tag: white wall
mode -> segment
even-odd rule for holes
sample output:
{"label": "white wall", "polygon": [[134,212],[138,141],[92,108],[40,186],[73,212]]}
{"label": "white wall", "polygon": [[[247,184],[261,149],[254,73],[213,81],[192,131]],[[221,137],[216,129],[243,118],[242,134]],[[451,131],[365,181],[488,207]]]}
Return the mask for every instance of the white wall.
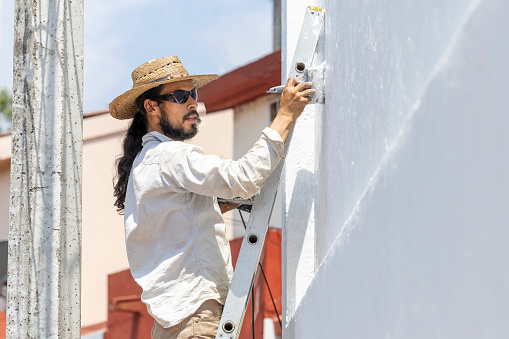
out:
{"label": "white wall", "polygon": [[[315,250],[311,253],[295,253],[295,249],[286,249],[286,258],[298,255],[314,258],[316,265],[311,281],[304,291],[294,287],[310,277],[290,276],[299,268],[286,261],[285,293],[299,294],[295,305],[285,305],[285,338],[504,338],[508,330],[505,321],[509,299],[509,267],[506,262],[509,251],[509,153],[507,80],[509,76],[508,3],[501,0],[429,2],[388,1],[340,2],[331,0],[321,3],[326,11],[325,52],[328,68],[326,74],[326,107],[322,122],[312,121],[313,129],[323,140],[315,157],[317,165],[313,176],[320,184],[313,189],[306,180],[285,186],[287,198],[306,191],[313,195],[292,210],[311,210],[316,217],[307,227],[314,230]],[[298,17],[306,4],[293,0],[285,6],[287,35],[297,34]],[[299,172],[299,165],[286,162],[287,177]]]}
{"label": "white wall", "polygon": [[[322,140],[321,126],[324,113],[324,104],[314,104],[307,106],[294,127],[288,152],[286,157],[282,180],[284,223],[282,238],[283,253],[282,282],[283,293],[282,300],[284,311],[284,322],[289,323],[313,279],[317,264],[316,259],[316,239],[317,215],[319,187],[321,186],[319,169]],[[289,4],[282,2],[282,83],[286,83],[292,62],[306,8],[310,4],[303,1],[293,1]],[[324,59],[324,38],[322,33],[313,62],[315,66],[321,64]],[[314,4],[323,7],[319,2]]]}
{"label": "white wall", "polygon": [[229,109],[207,114],[204,113],[204,106],[200,104],[200,117],[203,121],[200,125],[198,134],[192,139],[187,142],[200,146],[206,154],[213,154],[226,159],[230,159],[233,157],[234,123],[234,114],[233,109]]}

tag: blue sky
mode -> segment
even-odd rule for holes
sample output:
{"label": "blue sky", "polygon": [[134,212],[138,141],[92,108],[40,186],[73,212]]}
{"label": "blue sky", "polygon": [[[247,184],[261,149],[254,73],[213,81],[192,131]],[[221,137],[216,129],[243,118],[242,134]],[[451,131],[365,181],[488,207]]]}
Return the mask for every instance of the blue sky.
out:
{"label": "blue sky", "polygon": [[[108,103],[115,97],[132,87],[131,73],[134,68],[145,62],[162,56],[177,55],[190,73],[213,73],[222,74],[272,52],[272,25],[273,5],[272,0],[190,0],[186,1],[142,0],[85,0],[85,42],[84,105],[85,113],[107,108]],[[12,57],[14,0],[0,0],[0,86],[12,87]]]}

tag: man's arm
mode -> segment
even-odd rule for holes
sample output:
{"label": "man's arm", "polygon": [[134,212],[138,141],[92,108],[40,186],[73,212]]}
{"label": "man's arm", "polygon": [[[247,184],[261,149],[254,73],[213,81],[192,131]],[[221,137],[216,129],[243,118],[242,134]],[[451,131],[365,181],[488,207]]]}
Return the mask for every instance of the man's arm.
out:
{"label": "man's arm", "polygon": [[301,114],[306,105],[310,100],[310,96],[314,94],[315,90],[312,87],[312,83],[306,82],[299,82],[292,77],[288,80],[281,97],[279,113],[276,116],[270,127],[272,129],[279,133],[284,143],[285,142],[294,123]]}
{"label": "man's arm", "polygon": [[[301,114],[306,104],[310,101],[309,97],[315,93],[315,90],[311,88],[313,84],[304,82],[299,83],[293,77],[288,80],[282,95],[280,103],[280,108],[279,112],[270,126],[270,128],[278,132],[284,143],[286,141],[292,126],[295,121]],[[227,212],[239,206],[240,205],[229,203],[220,203],[219,205],[222,213]]]}
{"label": "man's arm", "polygon": [[310,83],[299,83],[292,77],[287,83],[281,97],[280,111],[269,128],[265,130],[263,135],[257,142],[244,156],[237,160],[227,160],[211,155],[205,155],[202,150],[198,147],[182,143],[166,143],[167,151],[163,152],[159,159],[160,164],[162,185],[171,189],[176,192],[191,192],[207,196],[217,196],[225,198],[241,197],[245,198],[253,196],[265,184],[266,180],[284,156],[283,143],[287,138],[294,122],[301,114],[305,106],[309,102],[309,98],[314,92]]}

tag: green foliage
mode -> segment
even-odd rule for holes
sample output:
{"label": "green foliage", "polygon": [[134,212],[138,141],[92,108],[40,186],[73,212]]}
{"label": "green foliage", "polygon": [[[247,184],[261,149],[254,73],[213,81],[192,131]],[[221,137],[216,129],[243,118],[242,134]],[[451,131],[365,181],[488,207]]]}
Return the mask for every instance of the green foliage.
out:
{"label": "green foliage", "polygon": [[8,119],[10,122],[12,119],[12,96],[8,88],[3,87],[5,88],[0,88],[0,113],[5,115]]}
{"label": "green foliage", "polygon": [[12,122],[12,96],[10,90],[4,87],[0,87],[0,133],[8,132],[11,128]]}

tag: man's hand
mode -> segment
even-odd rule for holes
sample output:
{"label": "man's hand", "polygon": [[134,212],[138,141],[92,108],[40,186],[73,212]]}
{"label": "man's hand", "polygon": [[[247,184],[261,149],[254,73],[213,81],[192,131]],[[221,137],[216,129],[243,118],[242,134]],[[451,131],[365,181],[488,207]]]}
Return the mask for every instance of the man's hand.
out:
{"label": "man's hand", "polygon": [[306,105],[311,100],[310,97],[316,92],[312,87],[312,83],[306,82],[298,82],[295,78],[291,77],[288,81],[283,91],[280,103],[280,110],[270,127],[272,129],[279,133],[283,141],[286,142],[290,130],[296,119],[300,116]]}
{"label": "man's hand", "polygon": [[280,103],[280,107],[279,114],[287,115],[294,121],[300,116],[306,105],[311,99],[309,98],[316,92],[312,87],[312,83],[308,82],[298,82],[295,78],[291,77],[288,81],[283,91]]}

